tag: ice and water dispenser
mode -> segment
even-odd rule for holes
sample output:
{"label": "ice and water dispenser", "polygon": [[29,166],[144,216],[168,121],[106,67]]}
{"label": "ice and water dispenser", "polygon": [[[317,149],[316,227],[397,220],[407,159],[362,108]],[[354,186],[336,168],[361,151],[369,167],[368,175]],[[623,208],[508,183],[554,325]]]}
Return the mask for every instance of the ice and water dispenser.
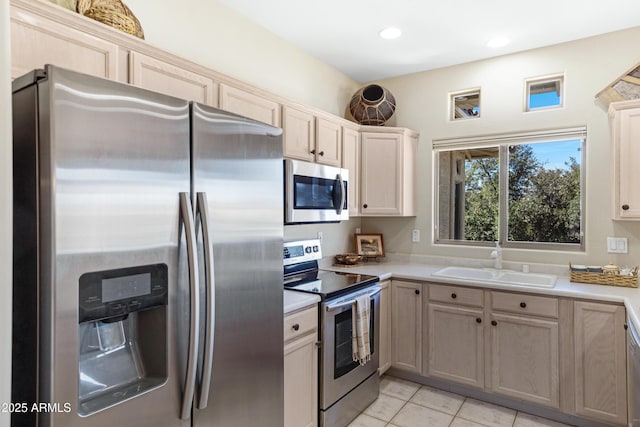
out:
{"label": "ice and water dispenser", "polygon": [[168,275],[166,263],[113,270],[87,273],[81,276],[79,282],[79,324],[78,328],[79,352],[78,410],[80,415],[87,416],[146,392],[164,383],[167,378],[167,332]]}

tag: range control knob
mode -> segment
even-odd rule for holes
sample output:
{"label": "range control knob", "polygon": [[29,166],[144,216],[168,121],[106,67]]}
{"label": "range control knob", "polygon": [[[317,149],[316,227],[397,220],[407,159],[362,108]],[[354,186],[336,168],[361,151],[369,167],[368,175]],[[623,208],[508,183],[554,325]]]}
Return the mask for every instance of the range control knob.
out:
{"label": "range control knob", "polygon": [[310,254],[312,251],[312,247],[308,246],[309,247],[305,247],[305,253]]}

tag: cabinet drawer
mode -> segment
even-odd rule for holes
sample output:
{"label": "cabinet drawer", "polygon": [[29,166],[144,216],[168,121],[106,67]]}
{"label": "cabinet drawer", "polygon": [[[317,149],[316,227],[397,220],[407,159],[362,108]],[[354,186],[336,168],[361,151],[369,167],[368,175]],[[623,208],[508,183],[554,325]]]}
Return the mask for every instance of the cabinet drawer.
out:
{"label": "cabinet drawer", "polygon": [[534,315],[557,318],[558,316],[558,299],[551,297],[546,297],[521,294],[497,292],[491,292],[491,297],[492,301],[491,306],[493,310],[503,311],[524,314]]}
{"label": "cabinet drawer", "polygon": [[306,334],[317,329],[317,307],[316,306],[288,315],[284,318],[284,342]]}
{"label": "cabinet drawer", "polygon": [[478,289],[461,287],[438,285],[429,285],[429,301],[437,301],[462,305],[481,307],[483,306],[483,289]]}

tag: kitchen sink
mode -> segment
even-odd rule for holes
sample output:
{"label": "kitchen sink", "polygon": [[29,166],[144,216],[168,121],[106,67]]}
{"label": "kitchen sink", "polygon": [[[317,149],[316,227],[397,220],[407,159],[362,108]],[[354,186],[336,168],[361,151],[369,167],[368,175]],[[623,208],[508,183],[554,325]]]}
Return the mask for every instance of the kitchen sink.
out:
{"label": "kitchen sink", "polygon": [[526,273],[509,270],[501,270],[486,268],[476,268],[451,266],[442,269],[432,274],[432,276],[441,277],[445,277],[480,282],[507,284],[512,285],[533,287],[554,288],[558,276],[548,274],[530,273]]}

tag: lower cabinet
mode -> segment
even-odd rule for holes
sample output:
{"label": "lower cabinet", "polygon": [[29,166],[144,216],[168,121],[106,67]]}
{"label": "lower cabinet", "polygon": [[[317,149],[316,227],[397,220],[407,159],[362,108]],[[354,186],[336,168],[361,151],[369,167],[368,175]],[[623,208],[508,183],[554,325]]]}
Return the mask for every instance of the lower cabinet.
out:
{"label": "lower cabinet", "polygon": [[627,424],[627,398],[625,312],[623,305],[476,288],[393,280],[391,312],[392,368],[451,382],[509,398],[534,404],[584,418],[621,426]]}
{"label": "lower cabinet", "polygon": [[380,282],[381,289],[380,296],[380,311],[379,334],[379,374],[383,375],[391,366],[391,287],[390,280]]}
{"label": "lower cabinet", "polygon": [[392,280],[392,336],[391,363],[393,367],[416,373],[421,373],[422,367],[422,294],[422,283]]}
{"label": "lower cabinet", "polygon": [[624,330],[625,316],[625,307],[615,305],[580,301],[574,303],[574,321],[575,333],[574,337],[575,353],[576,412],[578,415],[620,425],[627,425],[626,352],[626,335]]}
{"label": "lower cabinet", "polygon": [[317,306],[308,309],[292,313],[286,316],[284,322],[284,427],[309,427],[317,425],[318,417],[318,350],[316,344],[318,340]]}

